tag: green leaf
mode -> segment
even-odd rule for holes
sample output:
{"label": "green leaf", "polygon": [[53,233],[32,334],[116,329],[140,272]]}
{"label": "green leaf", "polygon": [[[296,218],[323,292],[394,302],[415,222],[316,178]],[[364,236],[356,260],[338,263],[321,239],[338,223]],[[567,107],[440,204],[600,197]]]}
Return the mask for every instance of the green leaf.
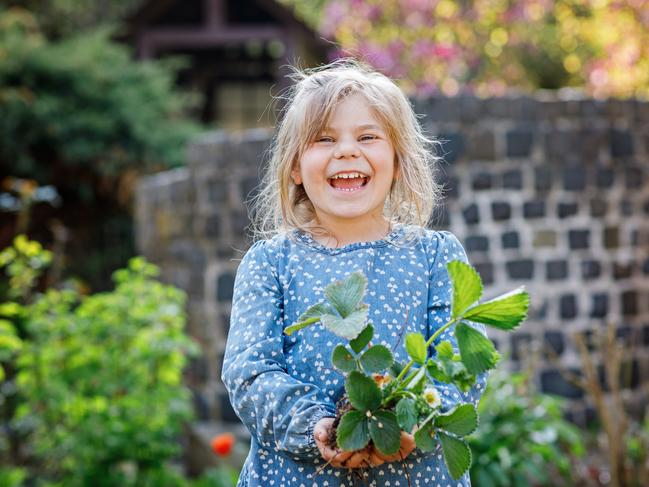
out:
{"label": "green leaf", "polygon": [[452,358],[454,352],[452,344],[448,341],[443,341],[436,346],[436,352],[438,357],[443,359],[444,358]]}
{"label": "green leaf", "polygon": [[349,344],[355,353],[360,353],[362,349],[366,347],[371,340],[373,336],[374,329],[371,323],[368,323],[361,333],[354,339],[349,342]]}
{"label": "green leaf", "polygon": [[333,365],[338,369],[343,372],[349,372],[357,368],[356,362],[354,357],[348,349],[342,344],[338,344],[333,351],[331,360]]}
{"label": "green leaf", "polygon": [[491,340],[469,325],[463,322],[456,326],[455,332],[462,361],[471,374],[478,374],[494,368],[498,362],[500,357]]}
{"label": "green leaf", "polygon": [[481,279],[479,275],[472,266],[461,261],[458,260],[450,262],[447,266],[449,276],[453,284],[452,313],[452,318],[458,318],[470,306],[480,299],[483,288]]}
{"label": "green leaf", "polygon": [[410,433],[417,422],[417,412],[414,400],[405,396],[396,404],[396,412],[398,423],[403,430]]}
{"label": "green leaf", "polygon": [[349,401],[355,409],[363,412],[370,411],[377,409],[380,405],[382,397],[381,391],[373,379],[357,371],[351,371],[345,382],[345,389],[347,393]]}
{"label": "green leaf", "polygon": [[365,327],[368,313],[368,305],[363,305],[360,309],[350,314],[345,318],[341,318],[333,315],[328,314],[322,315],[321,320],[323,325],[333,333],[349,340],[355,339]]}
{"label": "green leaf", "polygon": [[405,364],[401,362],[394,360],[391,366],[390,367],[390,372],[394,377],[398,377],[403,370],[405,366]]}
{"label": "green leaf", "polygon": [[393,358],[392,354],[388,348],[382,345],[374,345],[363,353],[360,358],[360,362],[366,373],[380,372],[392,366]]}
{"label": "green leaf", "polygon": [[393,412],[385,410],[380,410],[374,412],[369,422],[369,426],[370,436],[378,450],[385,455],[392,455],[398,452],[401,442],[401,431],[396,416]]}
{"label": "green leaf", "polygon": [[358,308],[365,293],[367,280],[362,272],[358,271],[353,273],[345,280],[334,282],[325,287],[324,292],[326,297],[333,306],[344,319]]}
{"label": "green leaf", "polygon": [[284,329],[284,333],[289,336],[295,332],[300,330],[320,321],[319,318],[314,317],[301,322],[299,322],[289,326]]}
{"label": "green leaf", "polygon": [[288,337],[293,333],[320,321],[322,315],[336,313],[331,307],[324,303],[318,303],[308,308],[299,318],[297,322],[285,328],[284,332]]}
{"label": "green leaf", "polygon": [[370,435],[368,425],[368,419],[365,413],[358,411],[348,411],[341,419],[337,429],[337,443],[340,448],[347,451],[352,451],[361,449],[365,447],[369,441]]}
{"label": "green leaf", "polygon": [[478,428],[478,416],[475,407],[471,404],[462,404],[451,411],[451,412],[437,416],[434,426],[459,436],[464,436],[472,433]]}
{"label": "green leaf", "polygon": [[321,315],[326,314],[334,314],[333,308],[324,303],[318,303],[311,306],[298,318],[298,322],[302,322],[308,320],[312,318],[317,318],[319,319]]}
{"label": "green leaf", "polygon": [[422,427],[416,431],[414,436],[416,445],[421,451],[425,452],[429,452],[433,450],[436,446],[436,440],[432,423],[428,422]]}
{"label": "green leaf", "polygon": [[422,364],[426,361],[427,355],[426,345],[426,341],[422,334],[418,333],[408,333],[405,338],[405,346],[406,350],[411,358],[418,364]]}
{"label": "green leaf", "polygon": [[462,440],[438,431],[437,435],[442,446],[442,450],[445,462],[451,476],[454,480],[458,480],[469,468],[471,464],[471,452],[467,443]]}
{"label": "green leaf", "polygon": [[465,318],[471,321],[483,323],[502,330],[512,330],[519,326],[527,316],[529,305],[529,294],[525,291],[524,287],[520,287],[512,291],[480,304],[472,308],[466,313]]}
{"label": "green leaf", "polygon": [[407,390],[411,390],[417,387],[425,377],[426,367],[420,367],[415,373],[408,377],[408,382],[404,388]]}

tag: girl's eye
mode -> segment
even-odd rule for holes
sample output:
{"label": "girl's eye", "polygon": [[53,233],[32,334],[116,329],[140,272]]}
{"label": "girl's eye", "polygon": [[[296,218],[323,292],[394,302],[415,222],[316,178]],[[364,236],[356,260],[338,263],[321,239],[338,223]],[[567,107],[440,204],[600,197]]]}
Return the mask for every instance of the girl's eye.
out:
{"label": "girl's eye", "polygon": [[362,135],[360,138],[361,141],[374,140],[377,138],[375,135],[372,135],[368,134],[366,135]]}
{"label": "girl's eye", "polygon": [[319,136],[321,137],[317,137],[316,142],[331,142],[333,139],[331,137],[327,136]]}

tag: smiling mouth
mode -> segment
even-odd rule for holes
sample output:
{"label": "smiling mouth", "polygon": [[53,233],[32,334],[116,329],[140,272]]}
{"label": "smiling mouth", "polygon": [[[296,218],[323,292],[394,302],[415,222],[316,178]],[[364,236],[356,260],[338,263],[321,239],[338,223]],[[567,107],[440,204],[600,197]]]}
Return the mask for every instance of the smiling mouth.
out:
{"label": "smiling mouth", "polygon": [[356,191],[367,185],[370,177],[358,173],[354,174],[339,174],[327,179],[330,186],[337,190],[351,192]]}

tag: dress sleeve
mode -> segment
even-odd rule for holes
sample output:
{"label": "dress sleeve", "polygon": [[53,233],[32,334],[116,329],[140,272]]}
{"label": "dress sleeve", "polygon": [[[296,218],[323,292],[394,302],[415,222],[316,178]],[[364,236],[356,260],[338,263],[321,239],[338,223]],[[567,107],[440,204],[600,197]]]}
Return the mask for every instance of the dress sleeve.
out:
{"label": "dress sleeve", "polygon": [[287,373],[283,346],[283,297],[276,269],[270,257],[272,250],[266,241],[259,241],[254,244],[245,255],[237,271],[235,280],[229,333],[222,368],[222,378],[235,412],[261,447],[285,452],[296,460],[314,459],[320,457],[312,434],[315,424],[322,418],[335,416],[335,406],[316,386],[298,380]]}
{"label": "dress sleeve", "polygon": [[[434,252],[432,266],[429,273],[430,279],[428,301],[428,324],[430,336],[450,320],[451,314],[452,284],[446,268],[447,264],[455,259],[468,263],[467,255],[462,245],[452,233],[445,231],[435,232],[437,243],[433,242],[431,247]],[[446,411],[461,403],[471,403],[476,407],[485,388],[488,372],[479,375],[475,384],[466,394],[455,386],[440,382],[436,382],[436,386],[440,394],[442,402],[442,409]],[[452,329],[447,329],[436,339],[431,348],[431,353],[435,353],[434,346],[445,340],[451,342],[455,352],[459,353],[456,339]],[[473,327],[486,335],[485,327],[479,323],[467,322]]]}

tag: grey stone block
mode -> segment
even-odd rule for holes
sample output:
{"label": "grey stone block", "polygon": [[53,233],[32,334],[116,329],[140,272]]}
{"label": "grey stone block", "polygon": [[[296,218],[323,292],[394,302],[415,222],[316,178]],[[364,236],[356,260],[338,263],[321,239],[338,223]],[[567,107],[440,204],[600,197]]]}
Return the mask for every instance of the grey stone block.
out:
{"label": "grey stone block", "polygon": [[507,262],[506,263],[506,271],[510,279],[520,280],[518,279],[526,279],[528,280],[534,278],[534,261],[531,259],[521,259]]}
{"label": "grey stone block", "polygon": [[592,297],[590,317],[595,318],[603,318],[607,315],[608,311],[609,303],[609,296],[605,293],[594,293]]}
{"label": "grey stone block", "polygon": [[554,331],[550,330],[544,332],[544,343],[543,348],[545,357],[558,357],[562,355],[565,349],[565,342],[563,334],[559,331]]}
{"label": "grey stone block", "polygon": [[[553,368],[542,372],[541,375],[541,392],[548,394],[554,394],[565,397],[569,399],[581,399],[583,396],[583,391],[565,378],[558,369]],[[581,375],[579,369],[573,369],[569,371],[573,374]]]}
{"label": "grey stone block", "polygon": [[569,167],[563,170],[563,186],[564,190],[569,191],[583,191],[586,186],[586,173],[583,167]]}
{"label": "grey stone block", "polygon": [[520,245],[519,236],[518,232],[514,231],[509,231],[501,234],[501,241],[503,249],[517,249]]}
{"label": "grey stone block", "polygon": [[560,318],[565,319],[571,319],[576,317],[578,313],[577,299],[575,295],[571,294],[561,295],[559,302],[559,314]]}
{"label": "grey stone block", "polygon": [[557,280],[566,279],[568,276],[568,262],[565,260],[554,260],[546,262],[546,279],[550,281]]}
{"label": "grey stone block", "polygon": [[523,206],[523,217],[527,219],[535,219],[544,217],[546,213],[545,201],[541,200],[526,201]]}
{"label": "grey stone block", "polygon": [[522,173],[520,169],[513,169],[504,172],[502,176],[502,185],[504,189],[521,190],[523,187],[523,180]]}
{"label": "grey stone block", "polygon": [[511,218],[511,205],[507,202],[499,201],[495,201],[491,203],[492,218],[496,221],[500,221],[507,220]]}
{"label": "grey stone block", "polygon": [[464,208],[462,211],[462,214],[466,224],[471,225],[479,223],[480,219],[478,204],[472,203]]}
{"label": "grey stone block", "polygon": [[530,129],[515,129],[507,132],[506,137],[506,157],[529,157],[531,154],[534,138],[534,132]]}
{"label": "grey stone block", "polygon": [[623,292],[620,296],[621,300],[621,308],[623,316],[634,316],[638,314],[638,295],[637,291],[631,290]]}
{"label": "grey stone block", "polygon": [[614,158],[633,156],[634,152],[633,138],[631,133],[627,130],[612,129],[610,133],[610,139],[611,143],[610,148],[610,155]]}
{"label": "grey stone block", "polygon": [[582,278],[585,280],[595,279],[600,277],[601,273],[601,265],[598,261],[594,260],[586,260],[581,262]]}
{"label": "grey stone block", "polygon": [[217,281],[217,300],[220,302],[228,302],[232,300],[233,294],[233,289],[235,277],[232,273],[227,272],[218,276]]}
{"label": "grey stone block", "polygon": [[464,241],[466,250],[470,252],[484,252],[489,250],[489,241],[488,237],[480,235],[472,235],[465,237]]}
{"label": "grey stone block", "polygon": [[563,219],[577,214],[578,212],[578,203],[574,202],[559,202],[557,208],[557,214],[559,218]]}
{"label": "grey stone block", "polygon": [[486,262],[484,263],[476,263],[472,263],[472,264],[480,276],[484,285],[488,285],[493,284],[494,280],[494,264]]}
{"label": "grey stone block", "polygon": [[570,230],[568,233],[569,248],[573,250],[585,249],[589,248],[590,244],[590,230],[584,229],[582,230]]}
{"label": "grey stone block", "polygon": [[480,172],[473,175],[472,182],[472,188],[474,191],[487,190],[492,189],[493,183],[493,177],[491,173],[487,172]]}
{"label": "grey stone block", "polygon": [[465,144],[463,135],[458,133],[449,133],[447,134],[440,134],[439,138],[442,143],[442,155],[447,162],[452,163],[460,159],[464,154],[464,148]]}

